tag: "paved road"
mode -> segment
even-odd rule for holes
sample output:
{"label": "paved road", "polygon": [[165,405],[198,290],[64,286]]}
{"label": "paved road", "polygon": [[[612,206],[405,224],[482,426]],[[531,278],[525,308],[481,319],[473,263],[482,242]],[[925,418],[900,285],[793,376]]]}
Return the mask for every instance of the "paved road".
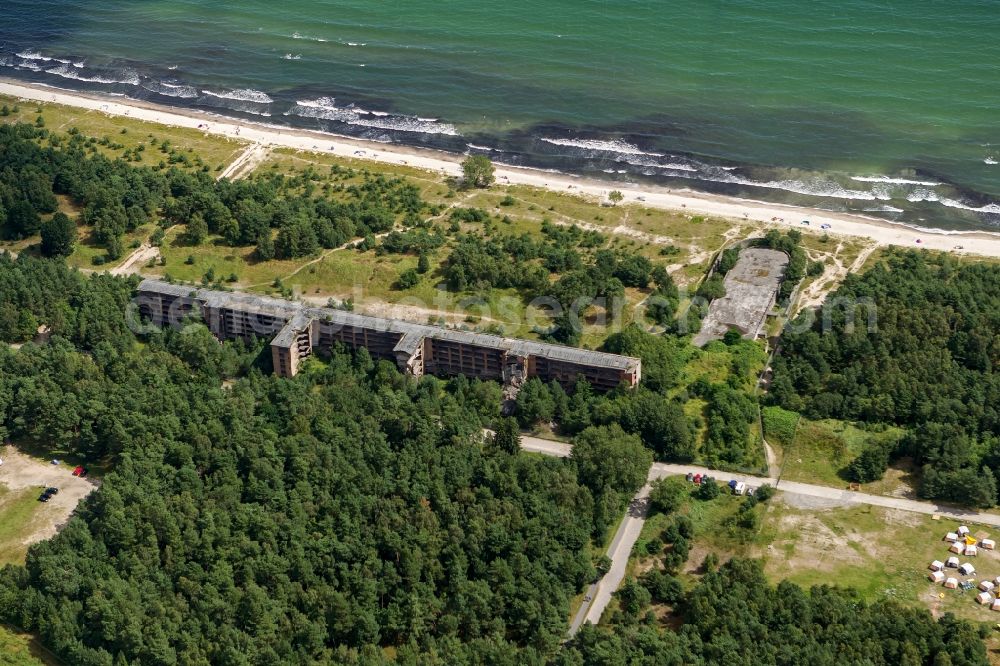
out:
{"label": "paved road", "polygon": [[613,561],[610,570],[596,583],[590,586],[584,601],[570,625],[569,636],[574,636],[585,621],[597,625],[603,613],[624,578],[627,565],[633,547],[640,534],[648,513],[649,503],[648,497],[651,487],[647,482],[630,502],[626,515],[620,524],[606,554]]}
{"label": "paved road", "polygon": [[[731,473],[690,465],[654,463],[649,471],[649,481],[670,476],[692,474],[709,474],[724,481],[735,479],[756,487],[767,483],[787,494],[845,504],[864,504],[926,514],[935,514],[958,521],[966,521],[1000,527],[1000,515],[896,497],[879,496],[837,488],[801,483],[788,480]],[[648,511],[648,494],[651,486],[647,482],[630,503],[627,515],[620,524],[607,552],[612,561],[612,567],[602,579],[588,588],[584,601],[571,623],[569,637],[574,636],[584,622],[598,623],[611,598],[622,582],[632,549],[640,533]],[[571,444],[522,435],[521,442],[522,450],[558,457],[569,457],[572,450]]]}
{"label": "paved road", "polygon": [[658,478],[674,475],[692,473],[707,473],[722,480],[735,479],[746,482],[754,487],[767,482],[785,494],[827,500],[845,504],[864,504],[930,515],[934,514],[960,521],[969,521],[1000,528],[1000,515],[982,512],[928,502],[895,497],[874,495],[838,488],[808,484],[781,479],[758,477],[717,471],[695,466],[654,463],[650,474]]}
{"label": "paved road", "polygon": [[[865,504],[930,515],[934,514],[961,521],[965,520],[1000,528],[1000,515],[929,502],[896,497],[875,495],[838,488],[803,483],[788,480],[731,473],[690,465],[653,463],[649,478],[654,479],[675,475],[706,473],[723,480],[736,479],[757,487],[765,482],[787,494],[853,504]],[[572,448],[569,444],[532,437],[522,436],[522,450],[568,458]]]}

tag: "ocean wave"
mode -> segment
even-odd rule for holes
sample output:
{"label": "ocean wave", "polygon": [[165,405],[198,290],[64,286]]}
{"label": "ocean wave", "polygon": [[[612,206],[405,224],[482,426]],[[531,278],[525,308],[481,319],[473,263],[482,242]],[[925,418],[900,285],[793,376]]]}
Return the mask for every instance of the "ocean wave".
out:
{"label": "ocean wave", "polygon": [[458,136],[455,126],[440,121],[409,116],[395,115],[385,112],[367,110],[352,106],[338,108],[334,98],[324,97],[314,100],[301,100],[285,115],[296,115],[302,117],[334,121],[356,126],[385,130]]}
{"label": "ocean wave", "polygon": [[[470,149],[474,150],[478,150],[488,152],[503,153],[508,151],[506,151],[496,147],[492,147],[477,145],[478,144],[467,143],[466,146]],[[438,119],[430,119],[418,118],[418,120],[430,122],[436,122]]]}
{"label": "ocean wave", "polygon": [[611,140],[569,139],[554,139],[542,137],[541,141],[554,145],[566,147],[574,147],[594,151],[615,153],[623,155],[641,155],[655,157],[664,157],[663,154],[645,151],[634,145],[619,139]]}
{"label": "ocean wave", "polygon": [[999,163],[997,159],[992,157],[987,157],[983,159],[983,163],[987,165],[996,165]]}
{"label": "ocean wave", "polygon": [[303,55],[299,54],[286,53],[282,58],[282,59],[287,60],[301,60],[302,56]]}
{"label": "ocean wave", "polygon": [[217,92],[206,90],[202,90],[203,94],[216,98],[223,99],[248,102],[252,102],[258,104],[270,104],[274,101],[270,96],[263,92],[252,89],[237,89],[224,92]]}
{"label": "ocean wave", "polygon": [[880,175],[878,176],[857,176],[851,177],[851,180],[859,182],[875,183],[922,186],[933,187],[942,184],[935,181],[927,181],[913,180]]}
{"label": "ocean wave", "polygon": [[1000,204],[994,203],[987,204],[979,207],[968,205],[956,200],[947,198],[942,198],[940,201],[941,204],[948,207],[970,211],[979,213],[1000,214]]}
{"label": "ocean wave", "polygon": [[[645,158],[641,155],[635,156],[631,154],[628,154],[617,157],[614,161],[625,163],[632,166],[648,168],[656,168],[670,170],[690,172],[696,172],[700,170],[696,167],[680,163],[664,163],[652,158]],[[653,175],[644,171],[645,175]]]}
{"label": "ocean wave", "polygon": [[113,76],[101,75],[102,74],[87,75],[81,72],[79,68],[73,67],[70,62],[54,68],[45,70],[46,73],[56,75],[64,78],[86,82],[106,84],[112,85],[116,84],[138,86],[141,82],[139,75],[131,71],[125,70]]}
{"label": "ocean wave", "polygon": [[16,56],[25,60],[40,61],[47,62],[52,60],[52,58],[41,55],[39,52],[28,49],[15,53]]}
{"label": "ocean wave", "polygon": [[323,43],[330,41],[324,38],[303,35],[295,31],[291,36],[292,40],[293,39],[305,40]]}
{"label": "ocean wave", "polygon": [[142,87],[152,92],[165,96],[184,99],[190,99],[198,97],[197,89],[189,85],[172,83],[165,81],[146,80],[142,85]]}
{"label": "ocean wave", "polygon": [[883,205],[879,206],[870,207],[862,209],[864,213],[865,212],[897,213],[902,213],[906,211],[889,205]]}
{"label": "ocean wave", "polygon": [[937,202],[941,200],[936,193],[930,190],[920,188],[915,190],[906,196],[907,201],[912,203],[919,202]]}
{"label": "ocean wave", "polygon": [[714,179],[718,182],[727,182],[741,185],[771,189],[783,190],[788,192],[813,196],[843,199],[868,200],[875,200],[879,198],[872,192],[848,189],[832,181],[822,179],[802,180],[791,179],[770,181],[758,181],[736,176],[728,178]]}

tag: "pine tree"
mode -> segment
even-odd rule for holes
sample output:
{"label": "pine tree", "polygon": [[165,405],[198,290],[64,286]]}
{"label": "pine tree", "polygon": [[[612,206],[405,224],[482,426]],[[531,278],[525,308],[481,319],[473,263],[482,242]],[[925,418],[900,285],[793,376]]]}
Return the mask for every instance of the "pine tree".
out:
{"label": "pine tree", "polygon": [[516,418],[508,417],[501,420],[498,424],[493,439],[493,444],[495,448],[511,455],[516,455],[521,449],[520,431]]}

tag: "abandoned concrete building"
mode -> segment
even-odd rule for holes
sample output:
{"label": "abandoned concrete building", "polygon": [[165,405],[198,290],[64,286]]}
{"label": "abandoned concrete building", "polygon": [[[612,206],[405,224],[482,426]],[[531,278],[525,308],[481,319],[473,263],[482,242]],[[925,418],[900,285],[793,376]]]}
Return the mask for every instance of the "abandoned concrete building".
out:
{"label": "abandoned concrete building", "polygon": [[459,375],[502,382],[511,394],[527,379],[533,377],[570,386],[581,375],[597,389],[608,390],[621,386],[635,387],[641,378],[641,361],[635,358],[562,346],[367,316],[330,308],[315,308],[296,302],[242,293],[216,291],[146,279],[138,287],[137,301],[140,315],[159,326],[181,326],[190,316],[199,316],[218,339],[229,339],[274,336],[270,344],[275,374],[289,378],[297,373],[300,361],[318,351],[330,351],[337,342],[351,349],[365,347],[373,358],[393,361],[405,373],[417,377],[427,374],[447,377]]}

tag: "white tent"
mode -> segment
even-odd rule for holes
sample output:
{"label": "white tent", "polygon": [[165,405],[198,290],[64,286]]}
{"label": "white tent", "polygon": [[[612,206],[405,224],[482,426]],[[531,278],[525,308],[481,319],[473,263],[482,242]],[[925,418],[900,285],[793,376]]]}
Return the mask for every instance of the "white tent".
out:
{"label": "white tent", "polygon": [[948,532],[944,538],[944,540],[950,543],[953,543],[959,539],[958,534],[954,532]]}
{"label": "white tent", "polygon": [[958,569],[960,574],[967,576],[973,575],[975,572],[974,566],[969,563],[964,563]]}
{"label": "white tent", "polygon": [[989,592],[993,590],[995,586],[994,582],[988,580],[984,580],[979,583],[978,588],[983,591]]}
{"label": "white tent", "polygon": [[958,535],[963,537],[968,534],[969,534],[970,531],[968,527],[963,525],[958,528]]}
{"label": "white tent", "polygon": [[984,605],[992,603],[994,600],[993,596],[987,592],[982,592],[977,595],[976,599],[977,603],[984,604]]}
{"label": "white tent", "polygon": [[944,583],[944,587],[951,589],[956,589],[958,585],[958,580],[953,577],[948,577]]}
{"label": "white tent", "polygon": [[974,557],[978,555],[978,548],[974,545],[969,545],[966,547],[965,554],[968,557]]}
{"label": "white tent", "polygon": [[929,580],[934,583],[940,583],[944,581],[945,577],[944,572],[940,571],[932,571],[928,576]]}
{"label": "white tent", "polygon": [[[946,567],[953,568],[957,568],[959,565],[959,561],[958,557],[952,556],[946,559]],[[1000,579],[1000,577],[997,578]]]}
{"label": "white tent", "polygon": [[939,571],[944,568],[945,564],[940,561],[934,560],[929,566],[930,571]]}
{"label": "white tent", "polygon": [[991,610],[998,611],[1000,611],[1000,599],[995,599],[991,606]]}
{"label": "white tent", "polygon": [[951,552],[959,554],[964,554],[966,547],[964,543],[959,541],[959,542],[952,543],[949,549]]}
{"label": "white tent", "polygon": [[990,539],[982,539],[980,542],[980,547],[987,550],[994,550],[996,546],[995,541]]}

